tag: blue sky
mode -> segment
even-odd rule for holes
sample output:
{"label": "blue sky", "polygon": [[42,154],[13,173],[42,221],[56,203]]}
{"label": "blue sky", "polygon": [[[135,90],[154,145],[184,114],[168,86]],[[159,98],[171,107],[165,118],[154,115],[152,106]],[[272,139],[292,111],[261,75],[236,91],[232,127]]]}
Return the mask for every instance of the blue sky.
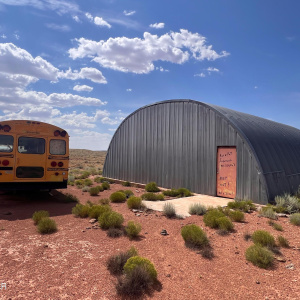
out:
{"label": "blue sky", "polygon": [[30,119],[43,121],[63,127],[71,134],[70,147],[97,150],[106,150],[115,130],[125,117],[140,107],[159,101],[171,99],[193,99],[252,114],[300,128],[300,32],[300,1],[257,0],[196,0],[192,1],[166,0],[144,0],[0,0],[0,120],[15,119]]}

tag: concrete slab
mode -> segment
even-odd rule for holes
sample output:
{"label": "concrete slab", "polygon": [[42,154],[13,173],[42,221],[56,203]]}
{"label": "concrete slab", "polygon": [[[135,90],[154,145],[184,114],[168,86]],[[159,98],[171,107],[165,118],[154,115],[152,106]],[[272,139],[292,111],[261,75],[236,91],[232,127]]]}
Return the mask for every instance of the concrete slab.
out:
{"label": "concrete slab", "polygon": [[148,201],[144,200],[143,202],[147,208],[152,209],[158,211],[163,211],[163,206],[167,203],[172,203],[175,207],[176,213],[179,215],[186,217],[191,216],[188,212],[191,204],[199,203],[205,206],[211,206],[215,207],[220,206],[227,206],[228,201],[229,202],[233,200],[231,199],[211,196],[198,194],[194,194],[194,196],[162,201]]}

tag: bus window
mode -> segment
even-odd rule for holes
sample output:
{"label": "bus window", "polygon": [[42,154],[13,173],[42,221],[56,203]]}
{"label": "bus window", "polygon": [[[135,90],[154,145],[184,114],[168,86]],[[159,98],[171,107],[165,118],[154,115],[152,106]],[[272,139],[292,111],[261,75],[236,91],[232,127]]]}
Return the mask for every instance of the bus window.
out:
{"label": "bus window", "polygon": [[30,154],[44,154],[45,152],[45,139],[41,138],[25,137],[20,137],[18,141],[18,149],[19,153]]}
{"label": "bus window", "polygon": [[14,140],[13,136],[7,135],[0,135],[0,152],[12,152],[13,150],[13,146]]}
{"label": "bus window", "polygon": [[65,155],[66,153],[66,141],[64,140],[58,140],[52,139],[54,140],[50,140],[50,154],[55,155]]}

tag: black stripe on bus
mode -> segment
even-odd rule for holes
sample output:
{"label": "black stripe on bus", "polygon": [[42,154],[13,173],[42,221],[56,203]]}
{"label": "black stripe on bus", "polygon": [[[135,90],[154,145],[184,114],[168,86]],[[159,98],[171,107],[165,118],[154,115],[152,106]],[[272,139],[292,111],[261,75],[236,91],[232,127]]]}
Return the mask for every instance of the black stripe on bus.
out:
{"label": "black stripe on bus", "polygon": [[13,167],[0,167],[0,170],[13,170]]}

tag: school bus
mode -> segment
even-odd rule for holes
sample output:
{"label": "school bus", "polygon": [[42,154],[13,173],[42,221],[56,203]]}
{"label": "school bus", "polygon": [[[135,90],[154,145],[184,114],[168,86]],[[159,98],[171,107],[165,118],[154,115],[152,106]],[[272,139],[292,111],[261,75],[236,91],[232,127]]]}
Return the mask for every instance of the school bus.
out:
{"label": "school bus", "polygon": [[67,188],[69,160],[69,135],[65,130],[56,126],[42,122],[26,120],[10,120],[0,122],[0,190],[15,190],[56,189]]}

